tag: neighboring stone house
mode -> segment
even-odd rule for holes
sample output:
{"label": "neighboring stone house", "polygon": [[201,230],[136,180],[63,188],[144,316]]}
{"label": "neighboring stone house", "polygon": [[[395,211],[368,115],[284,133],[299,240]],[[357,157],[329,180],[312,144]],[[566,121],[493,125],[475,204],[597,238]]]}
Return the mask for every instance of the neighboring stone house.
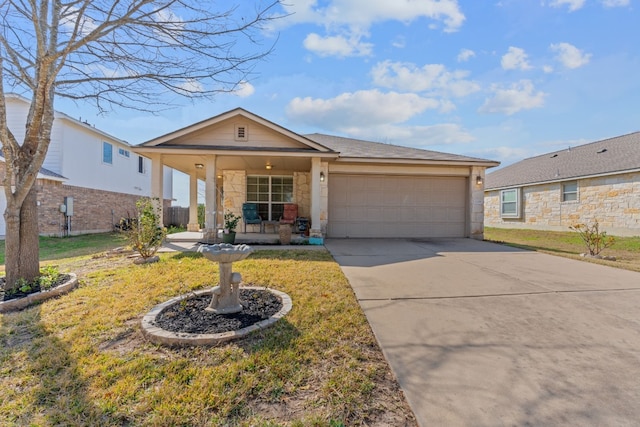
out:
{"label": "neighboring stone house", "polygon": [[[120,218],[134,215],[138,198],[151,195],[150,160],[134,153],[131,145],[92,126],[88,123],[77,120],[56,111],[49,149],[36,183],[38,196],[39,234],[57,236],[112,231]],[[24,140],[24,126],[29,107],[29,100],[10,93],[6,98],[8,124],[18,141]],[[164,190],[163,199],[171,199],[172,185],[170,168],[163,169]],[[6,206],[4,189],[0,193],[0,210],[3,214]],[[0,237],[5,234],[4,216],[0,216]],[[0,158],[0,172],[4,177],[4,159]],[[65,211],[71,204],[73,211],[71,216]]]}
{"label": "neighboring stone house", "polygon": [[625,236],[640,236],[640,132],[630,134],[591,143],[526,159],[488,174],[485,185],[485,226],[490,227],[534,229],[565,231],[573,224],[598,222],[601,229],[612,235]]}

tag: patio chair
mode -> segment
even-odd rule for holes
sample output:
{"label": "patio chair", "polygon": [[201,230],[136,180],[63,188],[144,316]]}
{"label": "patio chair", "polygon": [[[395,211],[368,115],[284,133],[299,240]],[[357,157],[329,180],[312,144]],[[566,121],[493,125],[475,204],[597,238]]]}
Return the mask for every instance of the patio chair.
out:
{"label": "patio chair", "polygon": [[242,206],[242,212],[244,227],[244,232],[246,233],[247,224],[251,224],[255,225],[256,224],[260,226],[260,230],[262,231],[262,219],[258,212],[258,207],[256,203],[244,203]]}
{"label": "patio chair", "polygon": [[298,213],[298,204],[285,204],[283,213],[279,220],[280,224],[289,224],[294,228],[297,219]]}

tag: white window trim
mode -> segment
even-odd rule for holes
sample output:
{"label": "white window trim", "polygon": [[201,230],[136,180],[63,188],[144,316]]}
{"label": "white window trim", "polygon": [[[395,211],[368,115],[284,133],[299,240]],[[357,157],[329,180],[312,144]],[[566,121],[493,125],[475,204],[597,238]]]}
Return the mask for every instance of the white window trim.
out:
{"label": "white window trim", "polygon": [[[561,201],[564,203],[577,203],[579,200],[579,188],[578,181],[576,180],[574,181],[570,181],[562,182],[561,185]],[[569,192],[565,191],[565,185],[569,184],[573,184],[571,183],[575,183],[576,188],[575,191],[571,191]],[[565,197],[568,194],[575,194],[575,200],[566,200]]]}
{"label": "white window trim", "polygon": [[120,147],[118,147],[118,154],[120,157],[127,158],[127,159],[130,158],[130,151],[127,149]]}
{"label": "white window trim", "polygon": [[[500,191],[500,214],[501,218],[516,219],[521,218],[521,188],[513,188]],[[512,214],[513,213],[504,213],[503,208],[503,194],[506,192],[516,192],[516,201],[515,199],[516,207],[516,212]],[[508,202],[511,203],[513,202]]]}
{"label": "white window trim", "polygon": [[[143,156],[138,155],[138,162],[136,166],[138,174],[145,175],[147,174],[147,163],[145,157]],[[142,173],[140,170],[140,161],[142,161]]]}
{"label": "white window trim", "polygon": [[[101,151],[101,155],[102,163],[106,165],[112,166],[114,158],[113,153],[114,155],[114,149],[113,144],[106,141],[102,141]],[[111,162],[109,162],[105,161],[105,144],[111,146]]]}

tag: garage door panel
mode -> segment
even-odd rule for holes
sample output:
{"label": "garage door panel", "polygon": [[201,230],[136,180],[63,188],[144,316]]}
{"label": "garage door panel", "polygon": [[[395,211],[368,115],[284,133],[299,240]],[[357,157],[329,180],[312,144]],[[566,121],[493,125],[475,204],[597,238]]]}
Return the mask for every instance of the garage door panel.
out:
{"label": "garage door panel", "polygon": [[374,176],[366,175],[332,175],[329,181],[329,202],[328,237],[464,237],[466,228],[466,177],[456,177]]}

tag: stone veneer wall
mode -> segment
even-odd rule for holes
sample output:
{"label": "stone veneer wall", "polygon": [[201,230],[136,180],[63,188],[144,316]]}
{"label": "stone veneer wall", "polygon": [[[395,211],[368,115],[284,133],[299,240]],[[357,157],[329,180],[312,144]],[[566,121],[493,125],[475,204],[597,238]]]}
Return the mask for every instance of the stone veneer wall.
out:
{"label": "stone veneer wall", "polygon": [[569,226],[578,223],[594,223],[597,219],[601,229],[612,235],[625,236],[640,236],[640,173],[628,173],[624,174],[578,180],[578,201],[561,202],[561,183],[544,184],[522,188],[522,219],[504,219],[500,217],[500,191],[488,191],[485,195],[485,227],[518,228],[567,231]]}
{"label": "stone veneer wall", "polygon": [[246,172],[243,170],[225,170],[223,173],[223,193],[224,197],[223,208],[223,212],[230,211],[237,215],[242,216],[242,206],[246,199]]}
{"label": "stone veneer wall", "polygon": [[311,188],[310,173],[306,172],[294,172],[293,178],[294,184],[294,203],[298,204],[298,216],[301,217],[310,218],[311,214],[310,201]]}

